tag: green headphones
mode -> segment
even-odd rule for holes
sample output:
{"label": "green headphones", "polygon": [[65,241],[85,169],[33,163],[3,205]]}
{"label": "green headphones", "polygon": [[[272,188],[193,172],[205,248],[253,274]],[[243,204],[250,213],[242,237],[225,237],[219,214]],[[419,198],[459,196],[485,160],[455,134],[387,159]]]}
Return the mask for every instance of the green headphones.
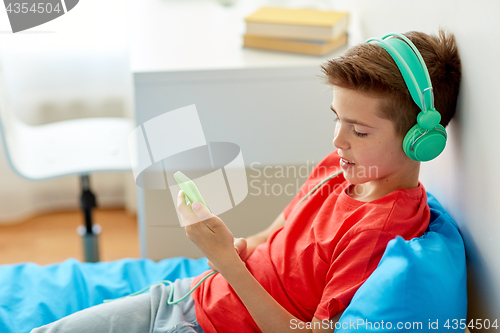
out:
{"label": "green headphones", "polygon": [[417,123],[408,131],[403,141],[403,148],[406,154],[412,159],[416,161],[428,161],[433,159],[439,155],[444,149],[446,144],[447,136],[445,128],[439,124],[441,117],[440,113],[434,108],[434,99],[433,90],[428,71],[424,61],[418,50],[415,46],[408,38],[401,34],[392,33],[380,38],[370,38],[365,43],[375,42],[382,47],[389,53],[396,63],[403,77],[414,102],[420,107],[421,111],[417,117]]}

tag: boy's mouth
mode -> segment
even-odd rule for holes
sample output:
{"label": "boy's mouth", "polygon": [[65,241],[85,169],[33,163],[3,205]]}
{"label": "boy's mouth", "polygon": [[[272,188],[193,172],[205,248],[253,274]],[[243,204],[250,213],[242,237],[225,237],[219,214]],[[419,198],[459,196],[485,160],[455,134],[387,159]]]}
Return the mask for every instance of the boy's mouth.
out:
{"label": "boy's mouth", "polygon": [[340,162],[340,166],[342,169],[347,171],[348,169],[352,168],[355,164],[355,163],[348,161],[343,158],[341,158]]}
{"label": "boy's mouth", "polygon": [[352,165],[356,164],[354,163],[349,161],[343,158],[341,158],[341,161],[346,164]]}

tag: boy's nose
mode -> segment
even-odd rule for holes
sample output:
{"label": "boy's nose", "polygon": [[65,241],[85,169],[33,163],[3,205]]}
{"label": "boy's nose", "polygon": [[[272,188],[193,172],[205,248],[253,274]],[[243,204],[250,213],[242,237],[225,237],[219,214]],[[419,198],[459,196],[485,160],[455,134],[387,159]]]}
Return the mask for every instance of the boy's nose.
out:
{"label": "boy's nose", "polygon": [[341,129],[341,125],[337,122],[334,134],[335,134],[334,138],[332,142],[333,146],[339,149],[345,150],[349,148],[349,144],[347,140],[345,139],[345,135]]}

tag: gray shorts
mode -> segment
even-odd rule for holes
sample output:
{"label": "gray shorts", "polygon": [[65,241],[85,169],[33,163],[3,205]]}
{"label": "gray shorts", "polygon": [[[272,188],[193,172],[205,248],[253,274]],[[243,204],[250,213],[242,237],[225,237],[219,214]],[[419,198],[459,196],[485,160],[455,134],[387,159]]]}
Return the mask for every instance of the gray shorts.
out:
{"label": "gray shorts", "polygon": [[[161,284],[151,287],[150,292],[131,297],[97,305],[83,310],[70,315],[50,324],[34,329],[30,333],[53,333],[58,332],[84,333],[88,332],[103,333],[125,332],[130,333],[165,333],[169,332],[184,333],[204,333],[196,319],[194,301],[190,296],[178,304],[168,306],[167,301],[170,291],[170,286]],[[174,300],[177,300],[189,292],[193,278],[188,278],[181,280],[177,279],[174,283]]]}

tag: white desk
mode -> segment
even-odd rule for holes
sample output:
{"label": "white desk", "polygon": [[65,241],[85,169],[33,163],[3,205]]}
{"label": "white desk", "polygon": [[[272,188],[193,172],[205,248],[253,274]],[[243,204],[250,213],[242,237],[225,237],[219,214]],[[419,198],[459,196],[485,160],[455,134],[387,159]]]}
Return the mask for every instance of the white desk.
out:
{"label": "white desk", "polygon": [[[230,141],[241,147],[250,183],[257,176],[256,165],[261,168],[268,166],[306,165],[308,171],[333,149],[331,142],[333,138],[333,116],[329,110],[332,90],[317,76],[321,73],[319,65],[332,56],[322,57],[299,55],[242,48],[242,37],[245,27],[243,18],[267,2],[261,1],[238,0],[233,7],[223,7],[215,1],[201,0],[136,0],[132,8],[133,13],[131,63],[134,78],[136,122],[140,124],[156,116],[186,105],[196,104],[207,141]],[[138,208],[142,256],[158,260],[170,256],[200,256],[198,250],[191,244],[178,224],[175,208],[166,191],[138,189]],[[290,195],[256,195],[258,190],[249,188],[250,194],[241,204],[220,216],[237,237],[247,236],[269,225],[291,199]],[[271,184],[303,183],[304,178],[292,174],[288,177],[266,179]],[[261,175],[259,186],[263,194],[265,175]]]}

